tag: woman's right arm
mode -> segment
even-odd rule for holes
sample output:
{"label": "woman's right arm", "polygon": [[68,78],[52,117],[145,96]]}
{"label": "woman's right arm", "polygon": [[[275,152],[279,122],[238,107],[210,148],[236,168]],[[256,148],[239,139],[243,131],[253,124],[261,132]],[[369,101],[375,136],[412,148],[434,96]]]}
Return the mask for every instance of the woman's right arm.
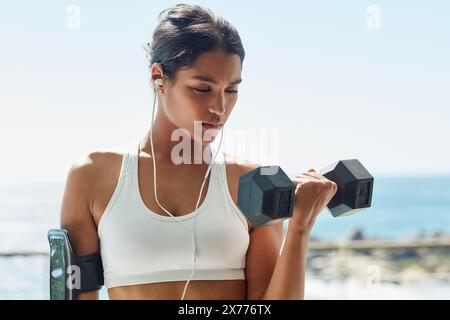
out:
{"label": "woman's right arm", "polygon": [[[98,252],[100,247],[96,224],[95,224],[92,213],[94,196],[93,189],[94,175],[96,167],[95,161],[92,160],[91,153],[84,158],[71,166],[67,175],[63,198],[60,213],[60,227],[68,231],[71,244],[74,251],[77,256],[81,256]],[[99,300],[99,291],[93,291],[79,294],[78,300],[83,300],[87,299],[94,300]]]}

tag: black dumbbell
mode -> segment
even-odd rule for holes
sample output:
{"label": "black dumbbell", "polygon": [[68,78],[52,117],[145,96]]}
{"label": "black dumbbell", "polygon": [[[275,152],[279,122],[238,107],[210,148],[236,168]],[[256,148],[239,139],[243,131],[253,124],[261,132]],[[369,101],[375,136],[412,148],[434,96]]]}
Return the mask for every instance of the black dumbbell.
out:
{"label": "black dumbbell", "polygon": [[[295,198],[295,185],[279,166],[262,166],[251,171],[241,176],[239,183],[237,204],[239,208],[247,217],[254,227],[273,224],[285,219],[292,217]],[[351,215],[371,206],[374,178],[362,165],[357,159],[352,159],[348,160],[341,160],[321,170],[320,174],[337,184],[338,190],[327,206],[331,213],[334,217]]]}

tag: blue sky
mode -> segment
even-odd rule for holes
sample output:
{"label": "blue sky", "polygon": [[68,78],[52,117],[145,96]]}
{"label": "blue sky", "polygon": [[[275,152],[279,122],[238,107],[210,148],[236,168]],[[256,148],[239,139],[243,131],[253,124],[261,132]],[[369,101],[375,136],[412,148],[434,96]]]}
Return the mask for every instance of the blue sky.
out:
{"label": "blue sky", "polygon": [[[319,169],[339,159],[359,158],[374,175],[431,175],[450,174],[449,127],[450,113],[450,21],[450,3],[445,1],[329,1],[266,1],[184,1],[208,7],[232,23],[240,33],[246,52],[238,101],[225,129],[249,128],[278,129],[280,135],[278,164],[292,174],[312,167]],[[158,13],[179,1],[0,1],[0,70],[0,134],[2,182],[17,182],[62,181],[72,163],[89,151],[123,144],[141,137],[150,128],[152,96],[149,86],[143,46],[149,39],[157,23]],[[80,8],[80,29],[70,30],[67,26],[68,16],[67,9],[72,4]],[[377,5],[380,10],[380,30],[374,30],[367,27],[369,5]]]}

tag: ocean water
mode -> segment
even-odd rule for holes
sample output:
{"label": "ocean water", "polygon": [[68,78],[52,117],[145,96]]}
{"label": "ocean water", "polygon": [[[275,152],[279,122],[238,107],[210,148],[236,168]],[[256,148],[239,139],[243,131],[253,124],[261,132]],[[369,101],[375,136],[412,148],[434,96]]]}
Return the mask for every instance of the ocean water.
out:
{"label": "ocean water", "polygon": [[[431,177],[381,177],[375,179],[372,206],[359,214],[347,217],[333,218],[327,209],[323,210],[317,219],[312,233],[313,237],[326,240],[345,239],[354,228],[362,229],[366,236],[388,239],[402,239],[437,232],[450,234],[450,176],[435,176]],[[59,210],[64,189],[64,182],[57,183],[18,185],[0,185],[0,252],[23,251],[48,251],[47,230],[59,227]],[[46,257],[0,257],[0,299],[48,299],[48,262]],[[315,288],[322,288],[326,284],[319,282],[310,283],[312,292]],[[313,294],[313,298],[320,298]]]}
{"label": "ocean water", "polygon": [[397,240],[413,236],[420,236],[436,232],[450,234],[450,176],[436,176],[432,177],[384,177],[375,179],[372,201],[372,206],[358,214],[350,216],[334,218],[326,209],[318,216],[312,233],[319,238],[332,240],[345,238],[353,228],[360,228],[366,235],[379,238]]}

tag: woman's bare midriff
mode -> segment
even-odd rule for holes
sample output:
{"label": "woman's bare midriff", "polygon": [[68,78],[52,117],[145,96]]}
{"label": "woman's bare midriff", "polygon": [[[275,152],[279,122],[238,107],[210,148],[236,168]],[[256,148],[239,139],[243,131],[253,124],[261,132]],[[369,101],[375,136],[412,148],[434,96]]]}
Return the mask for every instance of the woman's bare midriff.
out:
{"label": "woman's bare midriff", "polygon": [[[201,299],[212,300],[246,300],[246,284],[245,280],[191,280],[186,291],[185,300],[197,300]],[[117,287],[108,289],[108,294],[110,299],[128,299],[171,300],[180,300],[186,283],[186,281],[175,281],[173,282],[166,282]]]}
{"label": "woman's bare midriff", "polygon": [[[194,211],[197,202],[202,181],[208,165],[187,165],[183,167],[172,165],[162,165],[157,163],[157,193],[159,203],[175,216],[184,215]],[[95,180],[97,184],[94,189],[93,218],[97,226],[108,203],[111,198],[117,184],[122,160],[122,154],[115,152],[104,153],[103,163],[101,171]],[[203,299],[246,300],[246,280],[191,280],[189,284],[184,298],[190,300]],[[181,299],[186,281],[172,281],[166,282],[152,283],[108,288],[108,295],[110,299]],[[139,160],[139,189],[145,205],[154,212],[162,215],[169,216],[158,205],[154,200],[153,181],[153,161],[146,153],[141,153]],[[231,197],[237,204],[237,191],[240,172],[237,164],[229,163],[232,159],[227,156],[226,160],[227,180]],[[209,176],[204,185],[199,207],[202,203],[208,190]],[[176,183],[169,178],[176,179]],[[172,197],[175,193],[179,197]]]}

